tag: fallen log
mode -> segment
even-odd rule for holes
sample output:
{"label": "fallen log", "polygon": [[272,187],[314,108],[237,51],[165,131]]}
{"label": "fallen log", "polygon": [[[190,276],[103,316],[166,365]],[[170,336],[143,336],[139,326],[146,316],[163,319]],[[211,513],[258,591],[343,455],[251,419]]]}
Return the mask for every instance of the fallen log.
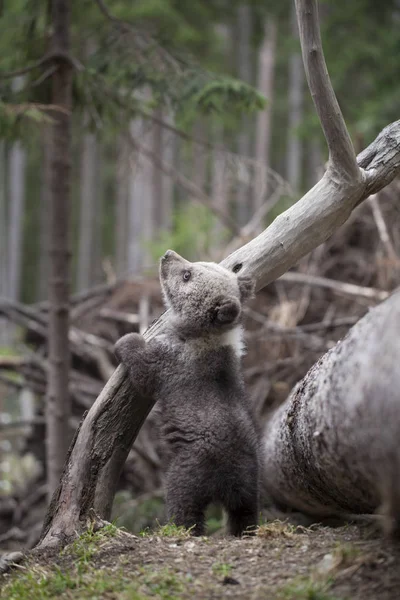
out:
{"label": "fallen log", "polygon": [[400,534],[400,289],[388,299],[365,315],[349,332],[347,336],[322,357],[292,391],[288,399],[273,415],[267,424],[264,434],[265,466],[264,470],[265,486],[272,497],[279,503],[320,517],[340,513],[373,513],[377,511],[384,516],[383,525],[387,533]]}

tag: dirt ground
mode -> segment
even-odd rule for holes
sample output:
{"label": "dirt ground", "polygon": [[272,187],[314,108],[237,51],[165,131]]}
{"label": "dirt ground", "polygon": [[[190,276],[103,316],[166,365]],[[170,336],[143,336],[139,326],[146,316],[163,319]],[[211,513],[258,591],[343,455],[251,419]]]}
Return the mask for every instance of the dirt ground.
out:
{"label": "dirt ground", "polygon": [[258,535],[241,539],[222,537],[192,538],[185,533],[178,534],[164,529],[137,537],[111,526],[105,531],[86,533],[61,552],[29,556],[21,565],[2,577],[0,592],[0,598],[10,600],[43,600],[60,597],[68,599],[144,600],[148,598],[158,598],[166,600],[185,599],[218,599],[223,598],[297,600],[396,600],[400,598],[400,547],[383,539],[370,527],[349,525],[336,528],[316,526],[310,528],[296,527],[277,521],[261,527]]}

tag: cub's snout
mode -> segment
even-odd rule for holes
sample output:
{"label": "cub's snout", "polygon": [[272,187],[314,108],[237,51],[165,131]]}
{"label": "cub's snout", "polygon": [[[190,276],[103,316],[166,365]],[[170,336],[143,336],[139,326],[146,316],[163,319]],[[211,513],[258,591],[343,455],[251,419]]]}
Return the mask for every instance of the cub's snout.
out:
{"label": "cub's snout", "polygon": [[217,322],[221,324],[231,324],[235,322],[239,318],[241,311],[240,305],[238,301],[234,299],[229,299],[217,307],[215,311],[215,317]]}

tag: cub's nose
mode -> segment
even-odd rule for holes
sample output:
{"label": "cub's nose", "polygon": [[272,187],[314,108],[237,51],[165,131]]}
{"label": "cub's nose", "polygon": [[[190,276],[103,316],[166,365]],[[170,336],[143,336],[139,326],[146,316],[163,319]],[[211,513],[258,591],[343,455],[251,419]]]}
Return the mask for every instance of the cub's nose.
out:
{"label": "cub's nose", "polygon": [[216,319],[218,323],[226,325],[231,324],[236,321],[240,314],[240,306],[238,302],[234,300],[229,300],[220,305],[216,310]]}
{"label": "cub's nose", "polygon": [[165,253],[161,258],[162,261],[170,261],[175,260],[182,261],[182,263],[185,259],[179,255],[179,254],[174,251],[169,249]]}

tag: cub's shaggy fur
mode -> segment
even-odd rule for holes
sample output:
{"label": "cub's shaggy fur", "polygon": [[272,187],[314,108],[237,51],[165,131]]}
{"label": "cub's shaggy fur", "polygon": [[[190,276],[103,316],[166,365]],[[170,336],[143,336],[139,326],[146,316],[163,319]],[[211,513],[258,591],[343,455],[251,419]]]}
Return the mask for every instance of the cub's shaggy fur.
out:
{"label": "cub's shaggy fur", "polygon": [[194,535],[204,534],[204,515],[207,505],[212,502],[221,503],[228,513],[230,532],[237,536],[257,525],[259,489],[259,439],[250,404],[245,392],[240,362],[243,347],[240,321],[242,304],[253,294],[253,284],[249,279],[241,277],[214,263],[188,262],[173,251],[167,251],[160,262],[160,278],[166,307],[172,310],[169,323],[163,333],[147,342],[139,334],[127,334],[116,343],[116,355],[127,368],[135,386],[140,386],[142,393],[155,397],[159,405],[161,424],[160,428],[165,476],[167,513],[176,523],[192,529]]}

